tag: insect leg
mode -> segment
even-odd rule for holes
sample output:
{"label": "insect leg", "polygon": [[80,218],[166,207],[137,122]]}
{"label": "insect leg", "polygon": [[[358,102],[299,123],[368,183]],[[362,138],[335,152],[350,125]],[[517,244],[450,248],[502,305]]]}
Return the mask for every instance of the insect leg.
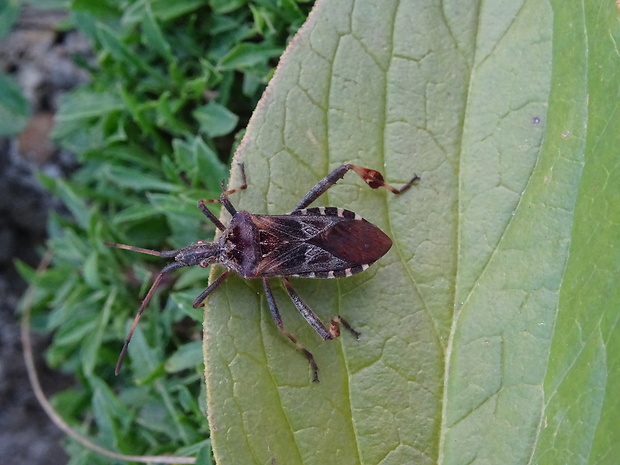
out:
{"label": "insect leg", "polygon": [[373,189],[383,187],[395,194],[401,194],[410,188],[412,184],[420,178],[414,174],[413,178],[406,184],[402,188],[398,189],[385,182],[381,173],[375,170],[370,169],[351,164],[345,164],[337,168],[316,184],[304,197],[298,204],[293,211],[304,209],[313,202],[331,187],[339,180],[343,178],[348,171],[352,170]]}
{"label": "insect leg", "polygon": [[217,278],[198,296],[196,298],[193,303],[193,308],[198,308],[209,295],[223,282],[232,271],[228,270],[221,275]]}
{"label": "insect leg", "polygon": [[345,320],[341,316],[337,316],[330,320],[330,327],[329,332],[335,337],[333,338],[339,337],[340,333],[340,328],[339,330],[340,323],[358,340],[361,335],[361,333],[357,331]]}
{"label": "insect leg", "polygon": [[282,280],[289,295],[294,304],[303,317],[324,340],[334,339],[336,336],[329,331],[314,312],[305,304],[293,288],[288,278],[283,277]]}
{"label": "insect leg", "polygon": [[296,346],[304,355],[308,360],[313,371],[313,382],[318,382],[318,367],[315,361],[313,354],[309,351],[300,343],[284,328],[280,314],[278,309],[269,283],[268,278],[262,278],[263,285],[271,315],[278,328],[289,340],[293,342]]}
{"label": "insect leg", "polygon": [[239,166],[241,173],[242,180],[242,184],[239,186],[235,188],[226,190],[223,190],[223,194],[227,196],[245,189],[247,188],[247,181],[244,164],[240,162]]}
{"label": "insect leg", "polygon": [[[242,185],[236,188],[226,190],[224,186],[224,180],[221,181],[221,186],[222,192],[219,199],[204,199],[199,202],[199,207],[203,213],[209,217],[213,221],[211,217],[200,206],[201,203],[204,207],[204,203],[219,203],[223,205],[229,213],[233,216],[237,213],[237,211],[229,200],[228,196],[239,191],[243,190],[247,188],[247,180],[244,165],[240,163],[240,167],[242,178]],[[224,230],[222,223],[218,219],[218,223],[223,227],[221,228],[214,222],[219,229]],[[206,209],[206,205],[204,208]]]}
{"label": "insect leg", "polygon": [[205,202],[209,202],[209,200],[206,200],[202,199],[204,200],[199,200],[198,205],[198,207],[201,211],[220,231],[224,231],[226,229],[225,227],[217,217],[206,207]]}
{"label": "insect leg", "polygon": [[[211,221],[213,221],[220,230],[224,230],[225,228],[221,222],[217,219],[217,223],[212,219],[216,217],[206,208],[205,203],[218,203],[224,206],[231,216],[234,216],[237,212],[237,211],[228,198],[227,193],[224,189],[224,180],[221,184],[222,189],[222,193],[219,199],[201,199],[198,204],[199,207],[204,214],[208,216]],[[210,213],[213,217],[209,215]]]}

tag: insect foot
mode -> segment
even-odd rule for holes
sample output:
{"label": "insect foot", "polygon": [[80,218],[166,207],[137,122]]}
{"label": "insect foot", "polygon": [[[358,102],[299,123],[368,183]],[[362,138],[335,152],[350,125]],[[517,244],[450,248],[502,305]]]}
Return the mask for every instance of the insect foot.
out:
{"label": "insect foot", "polygon": [[[337,168],[316,184],[289,213],[280,215],[262,215],[236,210],[228,196],[247,187],[245,168],[241,165],[243,185],[226,191],[223,184],[219,199],[200,200],[197,207],[221,232],[219,238],[212,242],[201,240],[178,250],[158,251],[121,244],[106,242],[108,246],[161,257],[175,259],[158,273],[139,308],[119,356],[115,372],[119,373],[134,331],[143,312],[164,275],[179,268],[191,266],[206,267],[213,263],[223,265],[227,270],[209,285],[192,303],[195,309],[233,272],[246,279],[261,278],[271,315],[278,328],[308,360],[313,374],[313,381],[318,381],[318,367],[313,355],[285,329],[269,283],[271,278],[280,278],[290,298],[299,312],[324,341],[339,338],[341,325],[357,339],[361,334],[340,316],[332,317],[328,328],[293,289],[289,277],[316,278],[344,278],[362,272],[383,256],[393,246],[390,238],[376,226],[351,211],[335,207],[307,207],[351,170],[373,189],[382,187],[397,195],[406,191],[420,178],[416,175],[402,187],[398,189],[385,182],[381,172],[351,164],[345,164]],[[232,216],[226,227],[209,209],[206,203],[220,203]]]}

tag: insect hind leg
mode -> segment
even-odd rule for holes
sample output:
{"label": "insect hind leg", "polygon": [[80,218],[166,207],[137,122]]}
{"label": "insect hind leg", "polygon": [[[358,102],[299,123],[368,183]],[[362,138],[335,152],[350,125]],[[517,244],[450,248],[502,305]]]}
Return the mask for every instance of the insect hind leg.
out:
{"label": "insect hind leg", "polygon": [[286,290],[295,306],[311,327],[325,340],[330,340],[339,336],[339,332],[333,333],[327,329],[323,323],[315,313],[303,301],[293,288],[288,278],[284,277],[282,280]]}
{"label": "insect hind leg", "polygon": [[303,301],[293,288],[288,278],[282,278],[285,287],[291,299],[298,310],[306,320],[321,337],[325,340],[335,339],[340,337],[340,325],[344,326],[356,339],[359,339],[361,333],[357,331],[345,320],[341,317],[337,316],[330,320],[330,325],[328,330],[325,326],[314,312]]}
{"label": "insect hind leg", "polygon": [[269,282],[267,278],[262,278],[263,286],[267,299],[271,315],[278,328],[297,348],[308,360],[313,371],[313,382],[319,382],[318,373],[318,367],[312,353],[308,350],[293,336],[285,329],[270,286]]}
{"label": "insect hind leg", "polygon": [[397,195],[402,193],[409,189],[415,181],[420,180],[419,176],[415,174],[410,181],[400,188],[396,188],[385,182],[382,174],[378,171],[351,164],[344,164],[334,170],[314,186],[304,197],[298,204],[293,211],[304,209],[313,202],[335,184],[338,180],[342,179],[347,172],[351,170],[357,174],[361,179],[373,189],[383,187]]}
{"label": "insect hind leg", "polygon": [[336,317],[330,320],[330,326],[329,331],[332,335],[334,339],[340,336],[340,325],[344,326],[358,341],[361,333],[353,328],[349,323],[340,316],[336,316]]}

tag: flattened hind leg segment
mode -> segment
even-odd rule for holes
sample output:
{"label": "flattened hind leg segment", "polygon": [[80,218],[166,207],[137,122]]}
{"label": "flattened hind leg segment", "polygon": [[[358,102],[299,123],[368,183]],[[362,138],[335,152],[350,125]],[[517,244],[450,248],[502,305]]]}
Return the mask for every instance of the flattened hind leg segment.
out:
{"label": "flattened hind leg segment", "polygon": [[314,186],[304,197],[298,204],[293,211],[304,209],[313,202],[331,187],[339,180],[343,178],[348,171],[352,170],[373,189],[383,187],[397,195],[402,193],[409,189],[414,182],[420,179],[415,173],[413,178],[402,187],[398,189],[385,182],[384,178],[380,172],[375,170],[366,168],[351,164],[344,164],[334,170]]}

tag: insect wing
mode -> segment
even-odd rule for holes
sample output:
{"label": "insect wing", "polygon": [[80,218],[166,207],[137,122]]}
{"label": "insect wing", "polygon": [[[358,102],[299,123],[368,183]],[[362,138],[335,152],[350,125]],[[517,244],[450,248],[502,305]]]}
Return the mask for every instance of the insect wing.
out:
{"label": "insect wing", "polygon": [[321,248],[333,255],[354,265],[370,264],[382,257],[391,248],[392,242],[389,237],[382,232],[378,227],[364,220],[349,220],[345,219],[337,222],[320,234],[308,241],[308,242]]}
{"label": "insect wing", "polygon": [[349,276],[363,270],[386,253],[392,245],[391,240],[377,227],[350,211],[328,207],[322,207],[296,211],[289,215],[253,215],[253,220],[260,233],[260,243],[262,258],[256,271],[257,275],[266,276],[295,276],[325,278]]}

